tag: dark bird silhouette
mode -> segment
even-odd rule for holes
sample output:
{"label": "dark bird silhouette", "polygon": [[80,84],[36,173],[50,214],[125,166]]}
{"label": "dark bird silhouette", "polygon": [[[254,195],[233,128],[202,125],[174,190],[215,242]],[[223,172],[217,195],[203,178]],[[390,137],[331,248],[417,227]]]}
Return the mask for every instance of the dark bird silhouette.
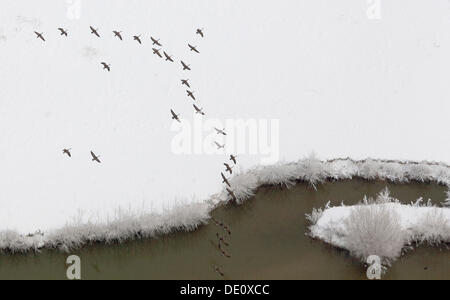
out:
{"label": "dark bird silhouette", "polygon": [[181,79],[182,85],[186,85],[189,89],[190,88],[190,84],[188,83],[189,79],[183,80],[185,79]]}
{"label": "dark bird silhouette", "polygon": [[221,277],[224,277],[225,276],[221,269],[222,268],[218,266],[214,266],[214,271],[218,273]]}
{"label": "dark bird silhouette", "polygon": [[102,66],[103,64],[103,69],[106,69],[109,73],[110,71],[110,65],[104,62],[101,62]]}
{"label": "dark bird silhouette", "polygon": [[123,39],[121,35],[121,31],[113,31],[114,35],[120,39],[122,42]]}
{"label": "dark bird silhouette", "polygon": [[196,47],[189,44],[188,45],[191,51],[193,51],[197,53],[201,53],[196,49]]}
{"label": "dark bird silhouette", "polygon": [[225,175],[221,172],[221,176],[223,180],[222,183],[224,183],[230,187],[231,189],[231,186],[228,180]]}
{"label": "dark bird silhouette", "polygon": [[134,41],[135,40],[140,44],[142,44],[140,37],[141,36],[133,36]]}
{"label": "dark bird silhouette", "polygon": [[181,123],[180,119],[179,118],[179,114],[177,115],[171,108],[172,119],[173,119]]}
{"label": "dark bird silhouette", "polygon": [[58,28],[59,32],[60,30],[61,36],[64,35],[67,37],[68,35],[67,31],[62,28]]}
{"label": "dark bird silhouette", "polygon": [[224,164],[226,168],[226,172],[227,170],[231,175],[232,173],[232,167],[229,166],[229,164],[225,163]]}
{"label": "dark bird silhouette", "polygon": [[205,114],[201,108],[199,108],[194,104],[193,103],[194,110],[195,108],[196,113],[203,115],[205,115]]}
{"label": "dark bird silhouette", "polygon": [[196,30],[196,34],[200,35],[202,38],[204,37],[203,28],[202,29],[198,29]]}
{"label": "dark bird silhouette", "polygon": [[215,141],[216,142],[214,142],[218,149],[224,149],[225,145],[222,145]]}
{"label": "dark bird silhouette", "polygon": [[228,188],[226,188],[227,191],[229,196],[235,201],[237,201],[237,199],[233,191],[234,190],[232,190]]}
{"label": "dark bird silhouette", "polygon": [[154,54],[158,55],[161,59],[162,57],[162,56],[159,51],[160,51],[160,49],[152,48]]}
{"label": "dark bird silhouette", "polygon": [[232,258],[230,257],[232,256],[227,253],[222,249],[220,249],[221,252],[223,256],[225,256],[227,258]]}
{"label": "dark bird silhouette", "polygon": [[213,128],[216,130],[217,134],[221,134],[225,136],[226,136],[226,134],[224,130],[226,129],[221,130],[217,128]]}
{"label": "dark bird silhouette", "polygon": [[169,55],[164,51],[163,52],[163,53],[166,58],[165,60],[167,61],[174,62],[171,56]]}
{"label": "dark bird silhouette", "polygon": [[45,42],[45,40],[43,36],[43,33],[39,33],[35,31],[34,32],[37,36],[38,39],[40,39]]}
{"label": "dark bird silhouette", "polygon": [[190,65],[186,65],[183,61],[181,61],[182,67],[183,65],[183,70],[191,70]]}
{"label": "dark bird silhouette", "polygon": [[236,158],[237,157],[231,154],[230,156],[230,160],[233,161],[234,165],[235,164],[237,163]]}
{"label": "dark bird silhouette", "polygon": [[152,37],[151,38],[151,39],[153,43],[153,45],[158,45],[156,46],[162,47],[162,44],[158,41],[160,41],[160,39],[156,39]]}
{"label": "dark bird silhouette", "polygon": [[222,243],[226,246],[230,246],[229,245],[222,236],[219,235],[219,233],[216,233],[216,235],[219,241],[219,244]]}
{"label": "dark bird silhouette", "polygon": [[98,29],[94,29],[91,25],[90,27],[91,31],[91,34],[95,34],[96,36],[100,38],[100,36],[98,32]]}
{"label": "dark bird silhouette", "polygon": [[100,159],[99,161],[100,156],[96,156],[93,152],[94,151],[90,151],[92,157],[92,161],[97,161],[95,162],[101,163]]}
{"label": "dark bird silhouette", "polygon": [[194,95],[194,91],[192,91],[186,90],[188,97],[190,97],[194,100],[196,100],[196,99]]}
{"label": "dark bird silhouette", "polygon": [[63,149],[63,154],[67,154],[70,158],[71,156],[71,151],[70,153],[71,148],[67,149]]}

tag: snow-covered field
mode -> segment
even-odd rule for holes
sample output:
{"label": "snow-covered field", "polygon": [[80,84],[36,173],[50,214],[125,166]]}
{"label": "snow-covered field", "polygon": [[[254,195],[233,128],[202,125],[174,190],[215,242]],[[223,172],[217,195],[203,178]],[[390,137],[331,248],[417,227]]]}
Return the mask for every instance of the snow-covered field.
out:
{"label": "snow-covered field", "polygon": [[[271,154],[283,162],[296,161],[314,151],[323,159],[341,157],[450,162],[449,114],[450,72],[449,46],[450,4],[446,1],[381,1],[380,19],[369,19],[366,1],[280,1],[252,0],[246,1],[196,0],[182,1],[53,0],[33,1],[18,0],[0,3],[0,233],[0,247],[25,243],[23,235],[40,230],[53,237],[68,229],[67,224],[97,224],[94,230],[79,230],[71,235],[77,241],[92,238],[124,237],[137,228],[147,233],[185,225],[189,228],[206,220],[210,205],[202,204],[206,199],[225,200],[225,193],[214,194],[223,188],[220,175],[228,158],[225,153],[209,153],[212,139],[224,142],[211,128],[225,128],[232,138],[234,128],[225,126],[237,120],[260,122],[257,129],[265,129],[264,122],[279,124],[270,134],[269,152],[259,143],[257,149],[238,152],[238,165],[232,170],[241,175],[230,180],[238,200],[247,198],[258,185],[288,178],[327,174],[329,165],[312,160],[263,168],[252,169]],[[180,114],[183,124],[192,124],[192,154],[179,154],[173,143],[179,133],[176,122],[171,120],[170,108]],[[387,166],[379,171],[398,180],[423,175],[425,165],[408,165],[408,169]],[[188,77],[200,105],[206,112],[206,117],[194,119],[193,105],[180,81]],[[171,220],[153,214],[180,215],[173,208],[191,204],[201,206],[193,216]],[[175,63],[167,62],[153,54],[150,36],[160,38],[163,50],[174,56]],[[438,166],[424,175],[448,185],[448,167]],[[352,162],[334,176],[359,176],[364,167]],[[102,164],[91,162],[90,150],[101,156]],[[182,71],[180,59],[191,65],[193,71]],[[90,33],[89,25],[99,29],[100,39]],[[68,37],[59,36],[58,26],[68,29]],[[114,37],[113,30],[122,31],[124,42]],[[111,73],[102,69],[102,61],[111,63]],[[36,39],[34,31],[43,32],[46,42]],[[71,148],[72,159],[62,154],[62,148]],[[198,47],[200,54],[189,51],[188,42]],[[196,28],[204,28],[205,38],[195,34]],[[142,46],[132,39],[132,35],[141,35]],[[46,238],[32,244],[52,243]]]}
{"label": "snow-covered field", "polygon": [[431,244],[450,243],[450,208],[434,206],[429,202],[425,202],[421,199],[409,205],[403,205],[389,195],[388,189],[379,193],[376,199],[365,199],[360,204],[353,206],[330,207],[328,205],[323,209],[315,209],[307,217],[312,223],[309,234],[314,238],[320,239],[337,247],[349,250],[351,254],[365,262],[372,255],[378,256],[384,264],[389,264],[401,256],[402,250],[413,244],[426,242]]}

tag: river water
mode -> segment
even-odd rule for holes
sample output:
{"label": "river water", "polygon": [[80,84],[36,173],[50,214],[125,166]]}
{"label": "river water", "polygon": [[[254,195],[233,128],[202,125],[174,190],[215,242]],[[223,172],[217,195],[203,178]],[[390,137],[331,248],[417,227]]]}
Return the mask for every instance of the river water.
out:
{"label": "river water", "polygon": [[[346,251],[336,249],[320,241],[312,239],[305,235],[308,224],[304,213],[310,213],[314,207],[320,207],[330,200],[333,205],[339,205],[343,200],[346,205],[354,204],[361,200],[364,195],[374,196],[387,186],[391,190],[391,194],[405,204],[420,197],[431,198],[435,204],[444,201],[446,187],[433,184],[392,184],[384,182],[368,182],[361,180],[330,182],[318,186],[316,190],[304,183],[298,184],[290,190],[271,187],[262,187],[254,197],[241,206],[229,205],[217,208],[212,215],[230,227],[231,235],[212,222],[191,233],[180,232],[156,239],[130,241],[122,244],[106,245],[99,244],[87,246],[70,254],[77,254],[81,259],[81,279],[300,279],[366,279],[366,271],[364,265],[348,255]],[[439,247],[421,246],[407,252],[389,268],[383,279],[450,279],[450,251],[443,246]],[[8,255],[0,255],[0,279],[66,279],[66,259],[69,254],[53,250],[45,250],[38,254]],[[222,246],[231,257],[227,258],[218,250],[216,232],[224,237],[230,246]],[[214,266],[219,266],[224,274],[224,278],[214,271]]]}

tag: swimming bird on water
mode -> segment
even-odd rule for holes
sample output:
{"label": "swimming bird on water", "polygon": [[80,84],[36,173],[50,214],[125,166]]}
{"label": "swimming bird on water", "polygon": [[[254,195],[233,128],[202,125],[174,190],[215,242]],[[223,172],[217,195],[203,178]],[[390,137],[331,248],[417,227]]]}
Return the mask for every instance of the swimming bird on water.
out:
{"label": "swimming bird on water", "polygon": [[134,41],[135,40],[140,44],[142,44],[140,37],[141,36],[133,36]]}
{"label": "swimming bird on water", "polygon": [[232,173],[232,167],[228,166],[230,165],[226,163],[224,163],[225,168],[226,166],[226,171],[228,171],[231,175]]}
{"label": "swimming bird on water", "polygon": [[203,115],[204,115],[206,114],[202,111],[203,110],[199,108],[194,104],[193,103],[194,110],[195,108],[196,113]]}
{"label": "swimming bird on water", "polygon": [[171,108],[172,119],[178,121],[180,124],[181,122],[179,118],[179,114],[177,115]]}
{"label": "swimming bird on water", "polygon": [[191,70],[190,65],[188,65],[182,61],[181,60],[182,67],[183,65],[183,70]]}
{"label": "swimming bird on water", "polygon": [[159,51],[160,51],[160,49],[152,48],[153,52],[153,54],[155,54],[159,56],[161,59],[162,57],[162,56]]}
{"label": "swimming bird on water", "polygon": [[156,45],[162,47],[162,44],[158,41],[160,41],[160,39],[156,39],[152,37],[151,38],[151,39],[153,43],[153,45]]}
{"label": "swimming bird on water", "polygon": [[203,28],[202,29],[198,29],[196,30],[196,34],[200,35],[202,38],[204,37]]}
{"label": "swimming bird on water", "polygon": [[106,69],[109,73],[110,71],[110,65],[104,62],[101,62],[102,66],[103,64],[103,69]]}
{"label": "swimming bird on water", "polygon": [[186,90],[188,97],[190,97],[194,100],[196,100],[196,99],[194,95],[194,91],[192,91]]}
{"label": "swimming bird on water", "polygon": [[189,79],[184,80],[186,79],[181,79],[182,85],[186,85],[189,89],[190,88],[190,84],[188,83]]}
{"label": "swimming bird on water", "polygon": [[70,158],[71,157],[71,153],[70,152],[71,148],[67,149],[63,149],[63,154],[67,154]]}
{"label": "swimming bird on water", "polygon": [[221,134],[225,136],[228,135],[225,133],[225,129],[221,130],[217,128],[213,128],[216,130],[217,134]]}
{"label": "swimming bird on water", "polygon": [[45,40],[43,36],[43,33],[39,33],[35,31],[34,32],[37,36],[38,39],[40,39],[45,42]]}
{"label": "swimming bird on water", "polygon": [[92,34],[93,34],[100,38],[100,36],[98,32],[98,29],[96,29],[91,26],[90,25],[91,33]]}
{"label": "swimming bird on water", "polygon": [[64,35],[67,37],[68,35],[67,31],[62,28],[58,28],[58,29],[61,33],[61,36]]}
{"label": "swimming bird on water", "polygon": [[93,152],[92,150],[91,153],[90,151],[92,157],[92,161],[97,161],[95,162],[101,163],[100,159],[99,161],[100,156],[96,156]]}
{"label": "swimming bird on water", "polygon": [[196,49],[196,47],[189,44],[188,43],[188,47],[189,47],[191,51],[193,51],[197,53],[201,53]]}
{"label": "swimming bird on water", "polygon": [[231,186],[228,180],[225,175],[221,172],[221,176],[223,180],[222,183],[224,183],[230,187],[231,189]]}
{"label": "swimming bird on water", "polygon": [[122,42],[123,39],[121,35],[121,31],[113,31],[114,35],[120,39]]}
{"label": "swimming bird on water", "polygon": [[230,160],[234,162],[235,165],[237,163],[236,158],[237,157],[231,154],[230,156]]}

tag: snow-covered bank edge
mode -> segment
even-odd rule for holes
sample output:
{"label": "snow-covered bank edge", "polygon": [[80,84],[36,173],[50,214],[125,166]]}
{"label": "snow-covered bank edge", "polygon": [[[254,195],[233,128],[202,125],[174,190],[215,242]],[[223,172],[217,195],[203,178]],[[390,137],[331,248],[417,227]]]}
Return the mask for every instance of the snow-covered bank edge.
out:
{"label": "snow-covered bank edge", "polygon": [[[64,227],[50,232],[28,235],[24,235],[14,231],[0,231],[0,250],[14,253],[19,252],[36,251],[42,248],[56,248],[64,250],[75,249],[92,242],[101,242],[106,243],[126,241],[135,238],[150,238],[182,230],[186,231],[194,230],[199,226],[208,222],[212,210],[218,206],[233,200],[225,187],[222,191],[213,195],[204,202],[175,207],[162,215],[153,214],[148,212],[130,213],[119,213],[107,223],[69,223]],[[237,203],[241,204],[254,195],[259,187],[266,185],[281,185],[289,187],[300,181],[307,182],[314,186],[326,180],[348,180],[354,178],[362,178],[368,180],[386,180],[397,183],[403,183],[412,181],[437,183],[450,187],[450,167],[444,163],[424,162],[386,161],[369,159],[361,161],[355,161],[348,158],[323,161],[311,157],[290,163],[280,163],[269,166],[259,166],[248,171],[236,174],[229,180]],[[445,204],[450,205],[450,191]]]}
{"label": "snow-covered bank edge", "polygon": [[389,190],[385,189],[374,199],[365,197],[361,203],[351,206],[342,206],[330,207],[328,202],[325,208],[313,209],[312,214],[306,214],[306,218],[311,222],[308,234],[313,238],[319,239],[336,247],[348,250],[350,254],[365,263],[370,256],[375,255],[379,257],[382,264],[388,266],[402,255],[404,250],[411,249],[413,245],[425,243],[435,245],[450,243],[450,208],[434,206],[429,202],[423,204],[421,198],[415,202],[408,205],[400,204],[398,200],[390,196]]}

